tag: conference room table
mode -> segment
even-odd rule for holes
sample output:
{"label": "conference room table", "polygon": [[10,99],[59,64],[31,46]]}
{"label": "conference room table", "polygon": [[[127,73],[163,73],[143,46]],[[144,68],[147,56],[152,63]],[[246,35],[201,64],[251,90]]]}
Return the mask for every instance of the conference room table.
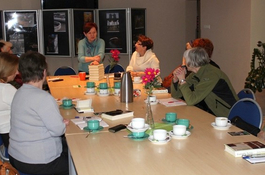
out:
{"label": "conference room table", "polygon": [[[133,174],[144,175],[151,174],[155,175],[168,174],[231,174],[264,174],[265,168],[265,164],[251,164],[241,158],[237,158],[224,151],[224,144],[231,143],[256,140],[265,142],[252,135],[234,136],[229,135],[228,132],[237,131],[242,130],[232,125],[228,130],[217,130],[210,124],[216,120],[214,116],[196,107],[187,105],[181,106],[167,107],[159,103],[152,106],[155,123],[163,123],[162,120],[167,112],[173,112],[177,113],[177,118],[184,118],[189,119],[192,127],[190,136],[184,139],[172,139],[164,144],[159,144],[149,141],[149,139],[136,140],[126,137],[130,132],[127,129],[114,133],[109,132],[107,128],[95,133],[91,133],[81,130],[72,122],[67,126],[66,133],[66,137],[69,150],[69,160],[70,174],[88,175],[99,175],[103,174],[118,175],[127,175]],[[103,112],[117,109],[130,110],[134,111],[134,117],[145,117],[146,104],[143,100],[147,99],[141,84],[134,84],[134,88],[142,90],[142,95],[134,98],[133,103],[121,103],[119,97],[111,95],[103,97],[96,95],[85,95],[86,88],[85,86],[87,81],[80,81],[78,76],[59,76],[64,80],[57,82],[48,82],[51,94],[57,99],[61,98],[86,99],[91,98],[93,107],[96,112]],[[87,113],[79,114],[73,109],[66,109],[60,108],[60,112],[64,118],[72,119],[76,116],[88,116],[93,114]],[[110,127],[119,124],[129,124],[132,118],[128,118],[114,121],[104,120]],[[170,94],[155,94],[158,100],[163,99],[170,98]],[[106,81],[107,80],[103,79],[95,84]],[[55,77],[46,77],[50,79]],[[58,105],[62,104],[58,101]]]}

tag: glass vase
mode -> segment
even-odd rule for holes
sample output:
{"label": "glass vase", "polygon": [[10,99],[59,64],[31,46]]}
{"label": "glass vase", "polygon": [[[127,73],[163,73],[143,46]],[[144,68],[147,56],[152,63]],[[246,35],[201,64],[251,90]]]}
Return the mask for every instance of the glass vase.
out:
{"label": "glass vase", "polygon": [[146,122],[150,127],[152,130],[153,130],[155,126],[154,123],[153,113],[152,112],[150,100],[150,95],[147,96],[146,111]]}

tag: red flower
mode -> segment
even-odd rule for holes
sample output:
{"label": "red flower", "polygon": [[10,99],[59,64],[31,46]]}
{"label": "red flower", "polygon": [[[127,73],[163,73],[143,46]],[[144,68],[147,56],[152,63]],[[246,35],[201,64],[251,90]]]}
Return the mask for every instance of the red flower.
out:
{"label": "red flower", "polygon": [[113,67],[117,64],[120,58],[119,56],[120,52],[119,50],[115,49],[116,50],[111,50],[110,53],[112,54],[110,59],[109,60],[110,64],[109,73]]}
{"label": "red flower", "polygon": [[161,86],[159,84],[158,78],[160,73],[160,70],[159,69],[147,68],[145,70],[145,74],[142,78],[142,81],[145,85],[145,89],[150,89],[147,92],[148,96],[149,95],[151,94],[153,89],[156,85],[157,87]]}

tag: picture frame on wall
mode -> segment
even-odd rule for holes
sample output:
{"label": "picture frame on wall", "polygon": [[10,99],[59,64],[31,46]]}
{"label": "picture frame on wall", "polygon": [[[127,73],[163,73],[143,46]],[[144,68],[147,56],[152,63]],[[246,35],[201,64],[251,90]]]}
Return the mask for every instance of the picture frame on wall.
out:
{"label": "picture frame on wall", "polygon": [[105,41],[105,52],[108,53],[113,49],[116,49],[120,51],[120,53],[128,53],[128,48],[127,32],[126,28],[127,26],[127,22],[126,9],[110,9],[106,10],[98,10],[99,30],[100,30],[99,35],[99,37]]}
{"label": "picture frame on wall", "polygon": [[14,45],[12,50],[13,54],[20,55],[30,50],[39,52],[38,22],[38,14],[36,10],[31,10],[33,11],[3,11],[5,28],[4,26],[4,28],[5,40],[10,42]]}
{"label": "picture frame on wall", "polygon": [[61,10],[57,9],[59,10],[43,10],[43,26],[44,40],[43,38],[44,44],[44,55],[63,56],[71,56],[70,42],[69,29],[69,16],[70,10]]}
{"label": "picture frame on wall", "polygon": [[75,9],[73,10],[74,28],[74,41],[75,55],[78,55],[78,42],[82,39],[84,38],[83,29],[84,24],[88,22],[95,22],[95,12],[94,10],[80,9]]}

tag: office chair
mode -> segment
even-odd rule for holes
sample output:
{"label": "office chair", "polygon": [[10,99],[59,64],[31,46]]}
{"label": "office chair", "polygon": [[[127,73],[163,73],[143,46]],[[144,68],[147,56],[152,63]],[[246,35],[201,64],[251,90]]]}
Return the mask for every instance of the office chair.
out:
{"label": "office chair", "polygon": [[110,72],[109,71],[110,65],[108,65],[105,69],[105,74],[110,73],[123,72],[124,72],[124,68],[119,64],[116,65],[112,68]]}
{"label": "office chair", "polygon": [[76,74],[75,70],[71,67],[67,66],[64,66],[60,67],[55,71],[54,76],[65,75],[76,75]]}
{"label": "office chair", "polygon": [[256,127],[261,128],[263,118],[262,120],[262,116],[263,117],[261,109],[258,103],[254,100],[250,98],[244,98],[242,99],[241,99],[234,104],[230,110],[228,117],[229,120],[231,120],[235,117],[238,116],[243,120],[248,123]]}
{"label": "office chair", "polygon": [[239,98],[239,99],[246,98],[250,98],[256,100],[254,92],[250,89],[248,88],[246,88],[242,90],[237,94]]}

